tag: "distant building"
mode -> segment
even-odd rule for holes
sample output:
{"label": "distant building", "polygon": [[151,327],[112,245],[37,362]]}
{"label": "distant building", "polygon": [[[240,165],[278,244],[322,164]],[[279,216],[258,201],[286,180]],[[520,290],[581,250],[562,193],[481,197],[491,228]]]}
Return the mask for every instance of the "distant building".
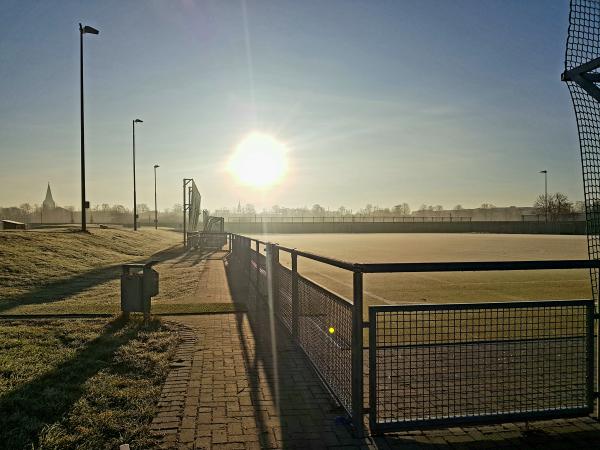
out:
{"label": "distant building", "polygon": [[40,222],[45,223],[71,223],[74,221],[73,212],[64,208],[58,207],[54,201],[49,183],[48,184],[45,198],[42,204],[40,215]]}
{"label": "distant building", "polygon": [[56,205],[54,200],[53,199],[50,186],[48,182],[46,196],[43,202],[42,203],[42,208],[49,210],[52,210],[56,208]]}

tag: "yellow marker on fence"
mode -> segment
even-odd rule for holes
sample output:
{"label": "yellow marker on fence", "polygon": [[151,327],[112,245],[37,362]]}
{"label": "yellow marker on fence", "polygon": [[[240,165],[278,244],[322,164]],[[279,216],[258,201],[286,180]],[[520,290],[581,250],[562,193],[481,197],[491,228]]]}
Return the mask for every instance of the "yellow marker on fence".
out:
{"label": "yellow marker on fence", "polygon": [[334,327],[329,327],[329,328],[328,330],[330,334],[334,334],[335,330]]}

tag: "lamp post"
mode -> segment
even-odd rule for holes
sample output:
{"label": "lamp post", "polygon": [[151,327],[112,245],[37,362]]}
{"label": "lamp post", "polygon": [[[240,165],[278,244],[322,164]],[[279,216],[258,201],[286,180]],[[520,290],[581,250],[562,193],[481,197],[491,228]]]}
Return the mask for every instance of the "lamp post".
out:
{"label": "lamp post", "polygon": [[81,147],[81,212],[82,216],[81,225],[81,231],[86,232],[86,209],[89,205],[86,200],[85,185],[85,158],[84,154],[85,150],[84,135],[84,105],[83,82],[83,34],[93,34],[98,35],[99,31],[93,27],[87,26],[83,26],[79,22],[80,40],[80,125]]}
{"label": "lamp post", "polygon": [[545,194],[544,198],[545,208],[545,221],[547,224],[548,220],[548,200],[547,181],[547,170],[543,170],[538,173],[542,173],[544,174],[545,184]]}
{"label": "lamp post", "polygon": [[157,215],[157,190],[156,173],[156,169],[160,167],[160,166],[156,164],[152,167],[154,167],[154,189],[155,217],[154,224],[155,222],[155,229],[157,229],[157,222],[158,224]]}
{"label": "lamp post", "polygon": [[134,184],[133,189],[134,200],[133,217],[134,221],[133,223],[134,227],[134,231],[137,231],[137,221],[138,217],[137,213],[136,190],[136,175],[135,164],[136,160],[135,155],[135,123],[143,123],[143,121],[139,119],[132,120],[133,143],[133,180]]}

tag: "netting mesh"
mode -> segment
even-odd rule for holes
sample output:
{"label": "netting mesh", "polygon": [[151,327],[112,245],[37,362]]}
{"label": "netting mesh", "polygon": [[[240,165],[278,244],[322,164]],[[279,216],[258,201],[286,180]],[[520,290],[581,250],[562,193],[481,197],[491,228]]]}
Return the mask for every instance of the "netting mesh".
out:
{"label": "netting mesh", "polygon": [[291,334],[292,332],[292,274],[291,270],[281,265],[278,265],[278,276],[279,296],[275,304],[275,314]]}
{"label": "netting mesh", "polygon": [[[590,259],[600,259],[600,103],[587,93],[583,88],[573,81],[567,82],[574,106],[579,136],[583,176],[589,255]],[[571,0],[569,22],[569,27],[565,60],[565,70],[570,70],[594,59],[600,57],[600,2],[596,0]],[[598,269],[590,269],[594,299],[598,300]]]}
{"label": "netting mesh", "polygon": [[300,315],[298,320],[299,328],[299,343],[320,374],[346,410],[350,412],[352,403],[352,378],[351,374],[352,348],[352,305],[334,294],[306,278],[299,276],[298,283],[298,295]]}
{"label": "netting mesh", "polygon": [[510,415],[526,418],[592,411],[593,332],[592,327],[593,301],[580,301],[491,304],[372,307],[370,319],[373,329],[371,348],[374,353],[374,400],[371,405],[374,423],[413,426],[423,423],[462,421],[474,417],[500,417]]}
{"label": "netting mesh", "polygon": [[[352,304],[308,279],[298,275],[298,315],[297,319],[298,335],[298,343],[314,366],[330,390],[347,411],[351,413],[352,397],[352,348]],[[267,260],[265,255],[258,252],[250,246],[251,240],[234,235],[232,242],[231,268],[230,273],[237,288],[241,290],[246,299],[249,315],[256,317],[269,307],[268,292]],[[277,286],[273,301],[274,312],[289,334],[292,334],[294,318],[292,308],[292,270],[276,263]]]}

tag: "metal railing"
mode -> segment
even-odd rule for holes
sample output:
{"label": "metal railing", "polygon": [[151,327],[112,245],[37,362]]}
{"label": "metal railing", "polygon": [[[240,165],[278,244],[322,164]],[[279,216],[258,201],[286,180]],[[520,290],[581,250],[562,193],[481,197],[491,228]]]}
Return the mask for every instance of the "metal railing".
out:
{"label": "metal railing", "polygon": [[[233,278],[245,284],[250,313],[255,308],[272,306],[274,314],[306,355],[328,389],[350,416],[359,436],[363,431],[363,415],[369,412],[371,428],[375,431],[446,424],[458,421],[462,423],[555,417],[586,414],[591,411],[600,379],[593,379],[593,318],[593,300],[423,305],[370,306],[368,323],[363,320],[363,276],[368,273],[544,270],[555,269],[592,269],[600,267],[600,261],[592,260],[412,263],[352,263],[262,241],[231,233],[229,262]],[[298,273],[298,258],[304,258],[353,272],[353,300],[348,300]],[[369,407],[365,408],[364,399],[363,331],[369,329]],[[290,253],[291,269],[279,264],[279,252]]]}
{"label": "metal railing", "polygon": [[451,426],[455,424],[509,421],[589,415],[593,409],[593,300],[462,304],[373,306],[369,308],[370,403],[370,427],[373,432],[428,426]]}

